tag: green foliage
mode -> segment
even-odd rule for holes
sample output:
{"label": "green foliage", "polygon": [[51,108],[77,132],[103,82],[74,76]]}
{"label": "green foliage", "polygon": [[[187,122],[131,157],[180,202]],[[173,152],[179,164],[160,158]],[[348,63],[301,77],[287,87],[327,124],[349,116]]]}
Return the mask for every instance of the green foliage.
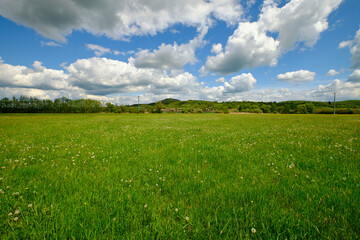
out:
{"label": "green foliage", "polygon": [[223,113],[228,114],[230,113],[229,110],[228,106],[223,106],[222,109]]}
{"label": "green foliage", "polygon": [[305,104],[299,104],[301,105],[297,105],[295,111],[296,113],[305,114],[309,113],[308,110],[307,105]]}
{"label": "green foliage", "polygon": [[161,113],[162,111],[163,105],[161,101],[158,101],[155,106],[154,108],[154,112],[157,113]]}
{"label": "green foliage", "polygon": [[271,106],[266,104],[262,104],[264,105],[261,105],[260,109],[261,109],[263,113],[268,113],[273,112],[271,110]]}
{"label": "green foliage", "polygon": [[111,103],[106,103],[106,108],[108,112],[114,112],[115,110],[115,106]]}
{"label": "green foliage", "polygon": [[353,114],[354,112],[352,109],[348,108],[337,108],[336,110],[335,108],[335,113],[338,114]]}
{"label": "green foliage", "polygon": [[321,107],[323,108],[319,108],[315,109],[315,113],[318,114],[333,114],[333,108],[327,107]]}
{"label": "green foliage", "polygon": [[[327,102],[292,101],[278,102],[235,102],[237,101],[227,102],[206,101],[194,100],[182,101],[170,98],[154,103],[138,105],[136,104],[128,106],[117,106],[110,103],[103,104],[98,101],[86,99],[71,100],[64,97],[53,100],[41,100],[32,97],[20,96],[20,98],[13,97],[12,99],[4,98],[0,101],[0,112],[7,113],[62,113],[92,113],[105,112],[128,113],[136,113],[155,112],[160,113],[162,108],[166,112],[181,112],[198,113],[202,112],[225,113],[235,112],[262,113],[303,114],[311,113],[328,114],[333,113],[328,109],[333,108],[333,102]],[[356,100],[342,101],[336,102],[337,113],[342,114],[349,114],[358,113],[360,108],[360,101]]]}

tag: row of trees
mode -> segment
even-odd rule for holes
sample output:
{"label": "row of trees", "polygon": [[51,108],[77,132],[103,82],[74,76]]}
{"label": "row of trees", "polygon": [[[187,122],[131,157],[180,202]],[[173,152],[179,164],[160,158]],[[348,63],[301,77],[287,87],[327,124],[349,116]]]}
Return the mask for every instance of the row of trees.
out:
{"label": "row of trees", "polygon": [[[310,114],[314,113],[321,114],[329,114],[333,113],[333,102],[316,102],[298,101],[274,102],[241,102],[233,101],[229,102],[203,101],[188,100],[190,101],[172,101],[165,107],[170,108],[181,109],[182,112],[223,112],[221,113],[238,112],[263,113],[297,114]],[[343,113],[349,114],[354,113],[360,113],[360,101],[354,100],[356,101],[344,101],[336,103],[336,113],[340,114]]]}
{"label": "row of trees", "polygon": [[[191,100],[185,101],[181,101],[174,99],[167,99],[154,103],[128,106],[124,105],[119,106],[111,103],[105,103],[95,100],[85,99],[73,100],[63,97],[53,100],[41,100],[34,97],[20,96],[19,98],[13,97],[12,99],[4,98],[0,100],[0,112],[5,113],[94,113],[103,112],[126,113],[142,113],[146,112],[153,113],[160,113],[163,111],[172,112],[195,113],[210,112],[219,113],[240,112],[263,113],[298,114],[318,113],[316,114],[329,114],[333,113],[333,102],[308,102],[302,101],[272,102],[238,102],[234,101],[230,102],[202,101]],[[343,101],[337,103],[336,113],[340,114],[343,113],[347,114],[360,113],[360,101],[354,100],[352,101]]]}
{"label": "row of trees", "polygon": [[1,99],[0,104],[0,112],[7,113],[94,113],[101,112],[103,109],[101,102],[94,100],[87,99],[71,100],[64,97],[56,99],[54,101],[46,99],[42,100],[38,99],[34,97],[20,96],[19,98],[13,97],[12,99],[6,98]]}
{"label": "row of trees", "polygon": [[65,97],[58,98],[53,101],[48,99],[42,100],[34,97],[20,96],[18,99],[14,96],[12,99],[4,98],[0,100],[0,112],[3,113],[96,113],[103,112],[126,113],[160,112],[163,106],[160,100],[155,106],[142,107],[121,105],[119,106],[109,103],[104,104],[100,101],[88,99],[84,99],[72,100]]}

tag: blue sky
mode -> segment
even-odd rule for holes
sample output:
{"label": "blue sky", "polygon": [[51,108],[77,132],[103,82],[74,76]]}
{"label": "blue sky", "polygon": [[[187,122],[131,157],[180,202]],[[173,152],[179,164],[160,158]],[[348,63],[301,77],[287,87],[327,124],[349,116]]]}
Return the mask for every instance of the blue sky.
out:
{"label": "blue sky", "polygon": [[339,100],[360,99],[360,17],[360,0],[179,0],[175,2],[166,0],[109,0],[105,1],[97,0],[88,1],[80,0],[0,0],[0,98],[23,95],[52,99],[63,96],[74,99],[87,98],[120,104],[136,103],[139,95],[142,103],[147,103],[170,97],[184,100],[193,99],[219,101],[268,101],[307,100],[330,101],[335,90]]}

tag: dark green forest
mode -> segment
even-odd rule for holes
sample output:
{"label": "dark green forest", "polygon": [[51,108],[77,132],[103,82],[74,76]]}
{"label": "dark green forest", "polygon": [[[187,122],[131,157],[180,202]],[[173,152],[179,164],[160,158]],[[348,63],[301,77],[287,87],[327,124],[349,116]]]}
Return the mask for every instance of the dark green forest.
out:
{"label": "dark green forest", "polygon": [[[124,113],[160,113],[164,112],[171,113],[236,113],[240,112],[247,113],[268,113],[291,114],[333,114],[334,110],[334,102],[298,101],[270,102],[262,102],[238,101],[224,102],[210,101],[192,100],[182,101],[175,99],[168,98],[154,103],[134,105],[115,105],[111,103],[103,103],[97,100],[85,99],[72,100],[65,97],[58,98],[53,101],[48,99],[44,100],[33,97],[21,96],[18,98],[14,97],[10,99],[4,98],[0,100],[0,112],[3,113],[97,113],[101,112]],[[335,103],[335,114],[360,114],[360,100],[349,100],[347,101],[340,101]]]}

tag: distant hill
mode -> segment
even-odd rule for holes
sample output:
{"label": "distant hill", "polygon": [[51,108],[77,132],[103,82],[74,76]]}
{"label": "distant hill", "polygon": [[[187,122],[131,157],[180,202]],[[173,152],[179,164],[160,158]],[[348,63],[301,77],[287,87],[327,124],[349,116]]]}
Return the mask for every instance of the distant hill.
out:
{"label": "distant hill", "polygon": [[[168,105],[175,102],[180,102],[180,100],[171,98],[167,98],[163,100],[161,100],[161,101],[163,105]],[[152,102],[154,103],[150,103],[147,105],[155,106],[156,102]]]}

